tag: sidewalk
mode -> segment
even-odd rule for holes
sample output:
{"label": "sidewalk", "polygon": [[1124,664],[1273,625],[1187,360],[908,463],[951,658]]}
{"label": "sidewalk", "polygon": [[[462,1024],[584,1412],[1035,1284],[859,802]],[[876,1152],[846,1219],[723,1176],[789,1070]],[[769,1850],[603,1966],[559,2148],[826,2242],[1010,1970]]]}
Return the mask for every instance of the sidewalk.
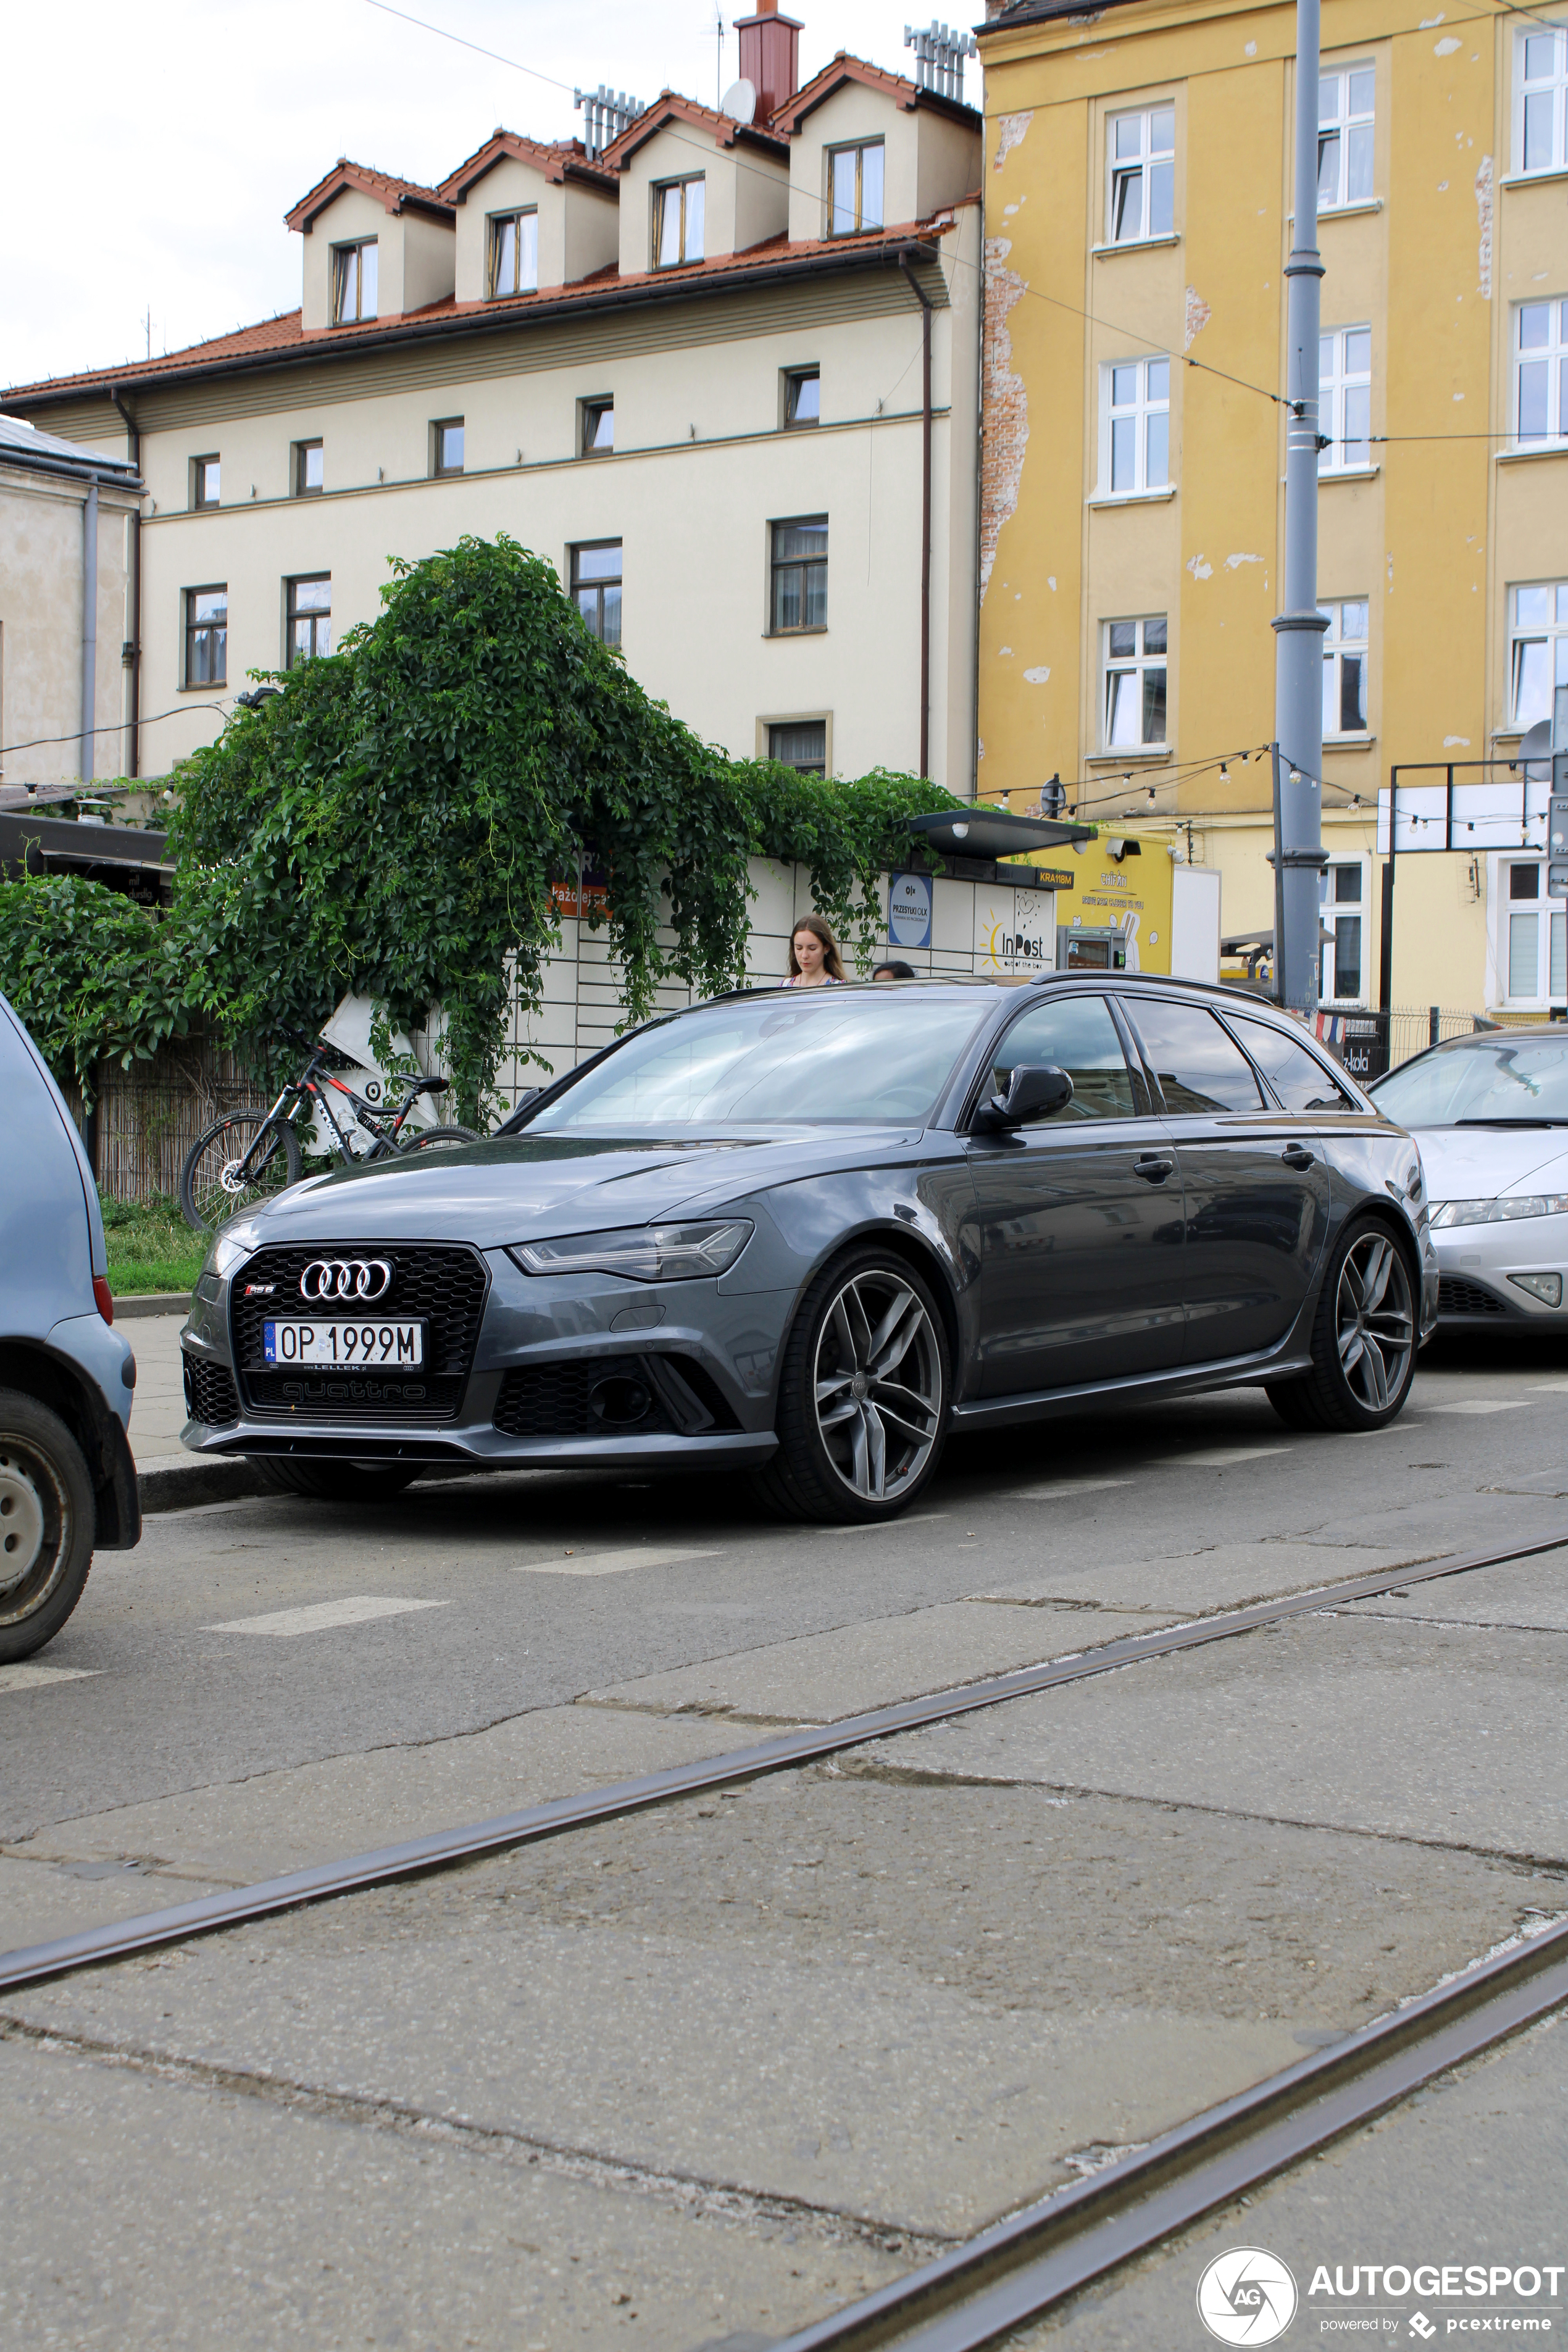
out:
{"label": "sidewalk", "polygon": [[136,1356],[138,1376],[131,1420],[130,1437],[143,1513],[154,1513],[261,1492],[261,1481],[247,1461],[205,1461],[182,1449],[178,1437],[186,1419],[179,1345],[185,1310],[123,1318],[123,1328]]}

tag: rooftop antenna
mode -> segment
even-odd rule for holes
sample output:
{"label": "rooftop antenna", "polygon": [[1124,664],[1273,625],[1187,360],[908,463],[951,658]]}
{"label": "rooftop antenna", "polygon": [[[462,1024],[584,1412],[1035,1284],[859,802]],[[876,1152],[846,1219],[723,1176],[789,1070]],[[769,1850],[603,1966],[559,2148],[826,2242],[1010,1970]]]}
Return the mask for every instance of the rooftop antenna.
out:
{"label": "rooftop antenna", "polygon": [[979,56],[974,36],[964,30],[955,32],[935,19],[928,29],[917,29],[905,25],[904,47],[915,49],[917,60],[916,79],[918,88],[963,102],[963,59]]}
{"label": "rooftop antenna", "polygon": [[725,27],[721,5],[716,1],[713,31],[717,48],[716,69],[716,106],[721,110],[723,81],[723,47],[725,34]]}

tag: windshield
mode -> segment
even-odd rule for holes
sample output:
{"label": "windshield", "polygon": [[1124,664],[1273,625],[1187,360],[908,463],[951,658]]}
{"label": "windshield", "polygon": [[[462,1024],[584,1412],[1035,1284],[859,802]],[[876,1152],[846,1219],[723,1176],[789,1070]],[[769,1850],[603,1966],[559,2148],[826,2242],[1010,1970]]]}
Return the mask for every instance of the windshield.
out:
{"label": "windshield", "polygon": [[1378,1109],[1405,1128],[1455,1125],[1464,1121],[1514,1121],[1568,1120],[1568,1037],[1562,1042],[1536,1037],[1512,1042],[1502,1036],[1428,1055],[1392,1074],[1373,1090]]}
{"label": "windshield", "polygon": [[965,1044],[992,1007],[984,996],[944,997],[889,989],[847,992],[824,990],[717,1004],[636,1034],[529,1122],[529,1132],[582,1129],[623,1133],[776,1122],[924,1124]]}

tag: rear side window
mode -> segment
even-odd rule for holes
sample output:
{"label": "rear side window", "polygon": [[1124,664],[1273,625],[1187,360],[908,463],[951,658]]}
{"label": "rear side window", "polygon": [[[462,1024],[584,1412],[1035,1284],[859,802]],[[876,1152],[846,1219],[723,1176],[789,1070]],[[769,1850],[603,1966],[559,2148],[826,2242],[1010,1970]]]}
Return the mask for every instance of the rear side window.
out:
{"label": "rear side window", "polygon": [[1064,1069],[1074,1083],[1073,1101],[1050,1118],[1053,1125],[1092,1119],[1131,1118],[1141,1111],[1116,1025],[1104,996],[1086,993],[1038,1004],[1021,1016],[1007,1032],[997,1050],[992,1075],[995,1092],[1005,1093],[1014,1066],[1053,1066]]}
{"label": "rear side window", "polygon": [[1200,1004],[1125,998],[1121,1000],[1158,1078],[1167,1108],[1173,1113],[1206,1114],[1258,1110],[1262,1099],[1255,1075],[1241,1051],[1213,1013]]}
{"label": "rear side window", "polygon": [[1356,1110],[1359,1107],[1303,1044],[1268,1024],[1240,1015],[1235,1023],[1245,1045],[1285,1106],[1291,1112]]}

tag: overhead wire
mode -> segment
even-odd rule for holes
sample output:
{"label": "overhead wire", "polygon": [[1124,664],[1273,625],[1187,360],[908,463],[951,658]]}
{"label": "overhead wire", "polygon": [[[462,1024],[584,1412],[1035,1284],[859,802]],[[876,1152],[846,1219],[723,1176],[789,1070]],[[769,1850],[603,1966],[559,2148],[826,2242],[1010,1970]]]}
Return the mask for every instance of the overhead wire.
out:
{"label": "overhead wire", "polygon": [[[32,749],[78,741],[86,738],[126,732],[132,723],[128,719],[110,725],[88,730],[74,729],[64,734],[0,745],[0,757]],[[200,702],[187,702],[161,713],[138,717],[138,726],[149,726],[189,711],[225,709],[229,698]],[[83,779],[86,789],[93,788]]]}

